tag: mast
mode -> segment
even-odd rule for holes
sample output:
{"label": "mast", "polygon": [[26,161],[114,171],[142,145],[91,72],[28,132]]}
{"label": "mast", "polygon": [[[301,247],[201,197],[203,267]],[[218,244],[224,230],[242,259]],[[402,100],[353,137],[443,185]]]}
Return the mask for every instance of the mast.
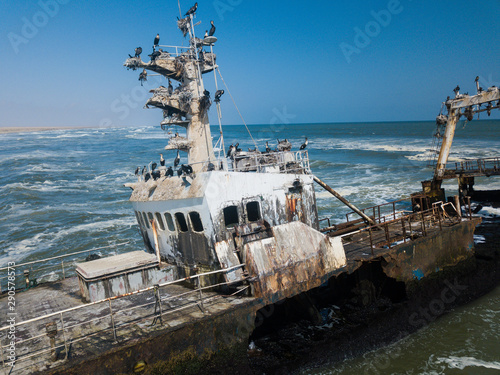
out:
{"label": "mast", "polygon": [[165,150],[178,150],[187,152],[188,162],[195,172],[207,170],[209,163],[215,164],[215,157],[213,149],[208,113],[212,101],[204,88],[202,75],[216,69],[215,54],[202,51],[206,44],[203,39],[196,38],[194,26],[195,9],[184,18],[177,21],[179,28],[185,36],[189,35],[189,47],[183,47],[163,45],[154,46],[150,62],[143,62],[140,56],[129,57],[123,65],[132,70],[143,69],[160,74],[167,80],[177,81],[180,85],[175,89],[162,86],[152,91],[153,95],[146,103],[145,107],[153,106],[163,110],[164,118],[161,125],[174,126],[181,126],[186,128],[186,137],[178,136],[171,138]]}

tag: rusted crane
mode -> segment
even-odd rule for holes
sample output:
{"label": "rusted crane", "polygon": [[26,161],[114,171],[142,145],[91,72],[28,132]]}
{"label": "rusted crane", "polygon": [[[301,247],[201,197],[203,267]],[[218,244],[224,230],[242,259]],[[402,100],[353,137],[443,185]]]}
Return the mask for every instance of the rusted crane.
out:
{"label": "rusted crane", "polygon": [[476,83],[477,95],[459,94],[460,87],[455,88],[455,98],[452,99],[448,98],[444,104],[448,111],[447,115],[440,114],[437,118],[438,125],[446,125],[437,161],[435,167],[434,175],[432,181],[422,181],[424,193],[433,200],[444,200],[444,192],[441,188],[443,179],[455,178],[459,178],[461,187],[471,186],[475,176],[482,176],[494,174],[500,174],[500,162],[499,158],[484,159],[459,163],[458,162],[454,169],[446,169],[446,167],[458,120],[464,115],[470,122],[476,113],[487,112],[489,116],[492,110],[500,108],[500,88],[493,86],[485,90],[479,86],[479,79],[476,77]]}

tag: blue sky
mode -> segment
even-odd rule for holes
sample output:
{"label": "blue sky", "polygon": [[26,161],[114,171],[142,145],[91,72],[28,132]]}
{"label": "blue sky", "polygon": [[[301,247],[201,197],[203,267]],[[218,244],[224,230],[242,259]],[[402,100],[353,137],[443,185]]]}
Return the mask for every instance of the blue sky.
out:
{"label": "blue sky", "polygon": [[[200,0],[196,21],[202,21],[196,32],[201,36],[214,19],[218,40],[215,49],[222,74],[248,124],[266,124],[274,121],[298,123],[319,122],[359,122],[433,120],[439,111],[441,103],[458,83],[464,92],[475,93],[474,78],[479,74],[482,86],[500,85],[500,0],[467,1],[463,0],[420,1],[414,0],[368,1],[326,1]],[[160,32],[161,44],[188,45],[174,22],[179,14],[177,0],[147,1],[111,0],[46,0],[20,1],[0,0],[2,87],[0,94],[0,126],[129,126],[158,125],[162,118],[160,110],[142,108],[148,96],[147,90],[165,82],[152,80],[141,89],[137,72],[127,71],[122,64],[138,45],[144,48],[143,59],[150,53],[154,36]],[[229,96],[223,96],[223,124],[241,124]],[[214,93],[213,74],[205,75],[207,88]],[[183,14],[195,1],[180,0]],[[211,109],[211,122],[216,123],[215,112]],[[500,118],[498,110],[491,118]]]}

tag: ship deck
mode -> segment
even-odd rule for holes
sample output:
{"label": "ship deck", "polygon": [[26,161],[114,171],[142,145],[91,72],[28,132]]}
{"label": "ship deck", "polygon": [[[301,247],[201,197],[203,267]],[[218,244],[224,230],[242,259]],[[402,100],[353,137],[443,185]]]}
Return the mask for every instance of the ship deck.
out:
{"label": "ship deck", "polygon": [[[6,366],[2,369],[4,374],[25,374],[54,369],[70,361],[77,361],[99,355],[120,346],[129,344],[161,333],[172,332],[187,324],[194,324],[219,314],[233,310],[242,305],[255,303],[255,297],[225,296],[214,292],[204,291],[201,299],[198,291],[181,285],[171,285],[161,288],[162,308],[162,322],[158,317],[159,308],[155,310],[156,301],[154,292],[136,294],[95,304],[82,302],[77,277],[72,277],[52,283],[44,284],[15,294],[15,312],[11,314],[3,314],[0,318],[0,327],[8,326],[8,319],[14,316],[16,322],[28,322],[15,327],[16,353],[18,359],[13,370]],[[58,361],[53,361],[54,355],[51,349],[51,341],[46,332],[46,325],[52,322],[56,323],[58,328],[55,340],[55,357]],[[3,331],[0,336],[3,349],[3,360],[8,362],[8,346],[7,331]],[[4,294],[0,299],[0,311],[8,311],[8,296]],[[38,317],[49,316],[43,320]],[[64,331],[60,328],[64,325]]]}
{"label": "ship deck", "polygon": [[[56,282],[44,284],[15,294],[15,311],[9,311],[8,296],[5,292],[0,298],[0,311],[10,312],[0,316],[0,327],[8,327],[0,332],[2,361],[8,362],[9,346],[8,333],[15,333],[17,362],[13,370],[5,365],[2,370],[6,374],[20,374],[59,369],[84,360],[98,357],[104,353],[160,335],[168,334],[184,327],[210,322],[217,315],[230,315],[237,311],[255,311],[264,306],[261,300],[243,295],[242,290],[246,286],[240,286],[239,291],[232,295],[222,295],[211,290],[194,289],[182,284],[172,284],[160,288],[162,321],[158,317],[160,310],[157,304],[155,291],[151,290],[118,298],[90,303],[82,302],[77,277],[71,277]],[[419,267],[419,256],[425,261],[433,255],[432,237],[442,238],[444,232],[450,237],[457,236],[453,228],[460,228],[462,223],[475,227],[480,219],[470,218],[449,217],[438,215],[421,215],[420,220],[411,221],[406,216],[342,235],[347,261],[347,266],[337,270],[334,276],[353,272],[363,264],[378,259],[395,260],[388,266],[400,273],[392,277],[400,277],[402,271],[410,275]],[[48,323],[55,323],[57,327],[54,344],[56,355],[51,348],[51,340],[48,334]],[[419,239],[431,238],[423,245],[430,251],[422,251],[421,256],[412,251]],[[18,325],[10,331],[8,319],[13,317]],[[404,263],[410,258],[410,264],[406,271]]]}

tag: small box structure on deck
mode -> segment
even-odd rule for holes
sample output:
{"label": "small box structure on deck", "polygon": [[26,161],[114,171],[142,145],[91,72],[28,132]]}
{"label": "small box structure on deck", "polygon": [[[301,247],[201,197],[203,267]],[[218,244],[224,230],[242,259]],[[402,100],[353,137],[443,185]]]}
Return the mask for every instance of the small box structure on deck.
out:
{"label": "small box structure on deck", "polygon": [[161,283],[173,280],[176,277],[174,267],[161,267],[157,257],[153,254],[142,251],[132,252],[77,264],[76,272],[78,276],[80,289],[83,298],[88,302],[92,302],[108,298],[126,294]]}

